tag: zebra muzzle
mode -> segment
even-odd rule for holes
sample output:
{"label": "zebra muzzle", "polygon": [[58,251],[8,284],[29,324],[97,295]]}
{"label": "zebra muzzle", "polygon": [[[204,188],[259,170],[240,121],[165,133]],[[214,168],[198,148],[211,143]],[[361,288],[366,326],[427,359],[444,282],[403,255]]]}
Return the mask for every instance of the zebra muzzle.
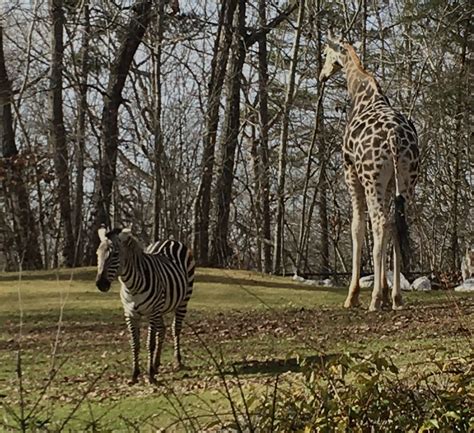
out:
{"label": "zebra muzzle", "polygon": [[103,292],[107,292],[110,288],[111,287],[111,283],[106,279],[101,276],[102,277],[97,278],[96,281],[96,286],[99,290]]}

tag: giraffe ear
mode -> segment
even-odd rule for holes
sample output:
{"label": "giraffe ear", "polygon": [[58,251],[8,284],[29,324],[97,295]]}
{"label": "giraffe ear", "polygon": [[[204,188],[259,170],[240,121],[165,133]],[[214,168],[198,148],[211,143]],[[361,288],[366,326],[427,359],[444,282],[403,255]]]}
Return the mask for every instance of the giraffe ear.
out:
{"label": "giraffe ear", "polygon": [[356,50],[360,50],[362,46],[362,42],[358,41],[359,42],[355,42],[353,45],[353,46]]}
{"label": "giraffe ear", "polygon": [[328,46],[335,50],[339,50],[341,45],[341,40],[342,40],[341,36],[339,36],[335,35],[331,30],[328,32],[327,41]]}

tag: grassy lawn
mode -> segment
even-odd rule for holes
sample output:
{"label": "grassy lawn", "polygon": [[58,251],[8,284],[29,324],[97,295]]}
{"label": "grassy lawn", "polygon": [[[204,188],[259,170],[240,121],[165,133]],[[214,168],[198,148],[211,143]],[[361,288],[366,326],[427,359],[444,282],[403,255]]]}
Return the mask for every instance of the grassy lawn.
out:
{"label": "grassy lawn", "polygon": [[[56,430],[67,420],[64,431],[155,431],[176,422],[188,412],[201,416],[230,411],[222,375],[228,379],[228,393],[238,401],[240,393],[238,382],[248,396],[262,394],[278,374],[290,381],[299,376],[301,359],[316,360],[346,352],[362,354],[380,352],[390,357],[409,374],[425,362],[445,354],[461,355],[472,342],[474,299],[472,295],[447,292],[405,293],[406,309],[399,312],[386,311],[369,315],[365,308],[348,311],[341,308],[346,292],[346,288],[328,288],[308,286],[289,278],[265,276],[253,272],[206,269],[198,269],[194,295],[191,301],[182,340],[183,353],[188,369],[174,373],[171,367],[171,341],[167,337],[158,387],[149,386],[144,379],[134,387],[127,384],[130,372],[130,355],[117,284],[106,294],[100,293],[94,286],[95,268],[83,268],[56,272],[24,272],[19,280],[19,274],[0,274],[0,412],[0,423],[5,419],[11,424],[15,424],[11,409],[18,415],[21,397],[28,414],[33,408],[30,425]],[[142,371],[146,371],[145,339],[142,332]],[[22,394],[18,378],[18,355],[21,351]],[[361,301],[367,307],[370,293],[364,290]],[[181,431],[177,423],[166,431]]]}

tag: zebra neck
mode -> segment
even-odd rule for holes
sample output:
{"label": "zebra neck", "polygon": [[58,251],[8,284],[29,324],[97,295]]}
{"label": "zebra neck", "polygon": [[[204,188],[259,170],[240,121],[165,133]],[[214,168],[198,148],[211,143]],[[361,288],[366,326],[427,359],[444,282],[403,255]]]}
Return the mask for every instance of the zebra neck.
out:
{"label": "zebra neck", "polygon": [[126,254],[123,259],[121,277],[122,282],[126,287],[128,291],[132,294],[138,293],[144,285],[144,275],[141,270],[144,259],[143,251],[137,252],[136,251],[131,254]]}

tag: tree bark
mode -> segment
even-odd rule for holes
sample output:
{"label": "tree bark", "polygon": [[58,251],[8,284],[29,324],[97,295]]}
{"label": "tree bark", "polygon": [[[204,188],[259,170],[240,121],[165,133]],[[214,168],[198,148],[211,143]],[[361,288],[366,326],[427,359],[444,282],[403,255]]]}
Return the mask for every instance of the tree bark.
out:
{"label": "tree bark", "polygon": [[[268,273],[271,271],[271,224],[270,205],[269,154],[268,144],[269,124],[268,99],[268,70],[267,47],[267,41],[266,32],[258,39],[258,69],[259,91],[259,124],[260,128],[259,171],[259,183],[258,181],[260,209],[261,214],[260,219],[261,227],[259,227],[259,234],[266,240],[262,246],[263,251],[262,266],[263,272]],[[259,0],[259,23],[261,28],[265,28],[267,24],[266,13],[266,0]]]}
{"label": "tree bark", "polygon": [[289,115],[294,93],[296,68],[298,57],[302,26],[305,8],[305,0],[299,0],[299,7],[298,18],[293,47],[289,76],[289,80],[283,109],[279,153],[277,196],[277,210],[274,243],[273,273],[280,273],[282,265],[282,256],[284,248],[283,244],[284,238],[283,230],[284,226],[285,202],[286,161],[286,157],[288,138]]}
{"label": "tree bark", "polygon": [[220,144],[222,149],[222,166],[217,180],[215,193],[216,201],[216,223],[213,235],[211,255],[211,261],[213,265],[223,266],[227,264],[232,251],[228,244],[228,228],[234,170],[235,151],[237,147],[240,124],[240,101],[241,77],[245,56],[246,48],[244,44],[246,0],[240,0],[234,22],[234,34],[232,40],[232,55],[227,78],[227,99],[223,133]]}
{"label": "tree bark", "polygon": [[154,111],[153,116],[154,142],[154,159],[153,206],[153,215],[152,238],[156,243],[160,238],[160,224],[162,204],[162,197],[161,193],[162,181],[162,173],[161,173],[163,146],[163,138],[161,122],[162,107],[161,100],[161,70],[162,48],[163,36],[164,14],[164,1],[158,1],[157,23],[156,34],[154,41],[154,48],[152,53],[154,70],[153,79]]}
{"label": "tree bark", "polygon": [[39,245],[37,224],[30,206],[30,202],[25,172],[22,159],[16,146],[13,126],[12,105],[12,88],[6,69],[3,45],[3,29],[0,25],[0,155],[2,159],[1,163],[3,167],[4,175],[2,184],[6,200],[9,206],[13,223],[15,246],[22,269],[40,269],[42,265],[42,259]]}
{"label": "tree bark", "polygon": [[69,158],[67,149],[63,113],[63,56],[64,50],[63,37],[64,21],[63,0],[50,0],[50,14],[52,21],[51,44],[50,87],[49,95],[50,111],[50,122],[49,131],[51,148],[54,154],[54,164],[57,183],[57,190],[63,234],[63,245],[62,252],[65,266],[74,266],[75,244],[72,226],[71,199],[70,190],[69,167]]}
{"label": "tree bark", "polygon": [[204,138],[201,180],[194,205],[194,226],[193,247],[199,264],[206,265],[209,261],[209,220],[211,205],[211,191],[214,167],[216,137],[219,118],[219,106],[232,38],[232,21],[237,4],[237,0],[223,0],[211,66],[211,73],[208,86],[208,103],[206,115],[206,130]]}

